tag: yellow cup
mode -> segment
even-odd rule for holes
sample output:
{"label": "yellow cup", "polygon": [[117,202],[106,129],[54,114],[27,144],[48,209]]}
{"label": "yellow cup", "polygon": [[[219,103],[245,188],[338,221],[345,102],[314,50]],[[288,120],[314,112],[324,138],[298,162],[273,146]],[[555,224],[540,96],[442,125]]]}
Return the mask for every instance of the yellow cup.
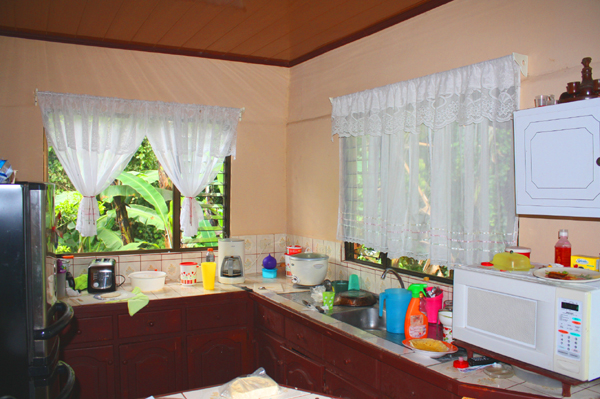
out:
{"label": "yellow cup", "polygon": [[201,265],[202,277],[203,281],[202,281],[204,289],[209,290],[214,290],[215,277],[216,269],[216,262],[202,262]]}

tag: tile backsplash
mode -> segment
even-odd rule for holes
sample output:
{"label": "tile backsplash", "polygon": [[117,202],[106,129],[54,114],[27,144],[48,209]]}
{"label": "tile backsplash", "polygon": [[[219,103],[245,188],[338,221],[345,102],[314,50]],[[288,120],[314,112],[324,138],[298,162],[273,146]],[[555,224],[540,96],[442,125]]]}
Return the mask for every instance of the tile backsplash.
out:
{"label": "tile backsplash", "polygon": [[[280,265],[285,262],[284,256],[287,246],[300,245],[304,253],[308,251],[329,255],[329,269],[326,277],[331,280],[347,280],[350,274],[357,274],[360,279],[361,288],[378,294],[389,288],[400,288],[400,284],[397,278],[391,273],[386,276],[385,280],[381,280],[382,270],[380,269],[344,260],[343,246],[341,242],[316,239],[300,236],[281,234],[269,234],[265,235],[249,235],[232,237],[245,240],[245,274],[261,273],[263,259],[269,255],[275,257]],[[106,256],[117,260],[117,273],[126,277],[131,273],[136,271],[157,270],[166,272],[168,281],[176,282],[179,278],[179,263],[186,261],[193,261],[199,264],[205,259],[206,251],[180,252]],[[90,262],[99,256],[75,257],[71,271],[75,277],[87,273],[87,268]],[[444,284],[437,282],[429,282],[429,285],[439,286],[444,292],[444,300],[452,299],[452,285]],[[401,275],[405,286],[415,283],[423,283],[423,279],[406,275]]]}

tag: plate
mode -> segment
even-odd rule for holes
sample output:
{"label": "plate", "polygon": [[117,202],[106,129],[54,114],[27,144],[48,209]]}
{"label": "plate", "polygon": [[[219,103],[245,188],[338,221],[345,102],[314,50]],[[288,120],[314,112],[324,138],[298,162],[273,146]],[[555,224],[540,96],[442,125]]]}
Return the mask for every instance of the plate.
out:
{"label": "plate", "polygon": [[458,349],[456,346],[446,342],[440,341],[443,344],[449,349],[445,352],[428,351],[417,349],[412,346],[409,339],[406,339],[401,343],[405,346],[415,351],[415,353],[432,358],[437,358],[445,355],[454,353],[458,351]]}
{"label": "plate", "polygon": [[[536,277],[541,278],[547,280],[568,283],[586,283],[595,282],[599,281],[600,277],[600,273],[598,272],[586,269],[565,267],[546,267],[534,271],[533,273]],[[572,279],[567,280],[548,277],[547,274],[550,272],[567,272]]]}

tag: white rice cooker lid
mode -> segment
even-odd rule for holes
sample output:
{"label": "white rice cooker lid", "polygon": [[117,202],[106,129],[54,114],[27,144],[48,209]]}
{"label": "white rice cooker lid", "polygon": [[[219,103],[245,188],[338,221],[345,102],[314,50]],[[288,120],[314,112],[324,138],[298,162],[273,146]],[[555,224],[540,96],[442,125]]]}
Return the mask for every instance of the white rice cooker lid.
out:
{"label": "white rice cooker lid", "polygon": [[328,260],[329,256],[327,255],[316,253],[304,252],[306,253],[301,253],[292,255],[288,255],[291,260],[316,260],[314,261],[321,260]]}

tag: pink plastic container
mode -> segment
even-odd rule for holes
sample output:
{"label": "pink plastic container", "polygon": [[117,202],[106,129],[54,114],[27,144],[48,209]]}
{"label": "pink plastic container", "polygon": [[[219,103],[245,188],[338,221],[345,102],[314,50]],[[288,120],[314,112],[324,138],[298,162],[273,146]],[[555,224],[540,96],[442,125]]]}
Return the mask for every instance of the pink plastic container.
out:
{"label": "pink plastic container", "polygon": [[[425,311],[427,315],[428,322],[436,324],[439,323],[438,313],[441,308],[442,310],[443,298],[443,293],[432,298],[421,298],[425,303]],[[426,290],[429,292],[432,287],[430,287]]]}

